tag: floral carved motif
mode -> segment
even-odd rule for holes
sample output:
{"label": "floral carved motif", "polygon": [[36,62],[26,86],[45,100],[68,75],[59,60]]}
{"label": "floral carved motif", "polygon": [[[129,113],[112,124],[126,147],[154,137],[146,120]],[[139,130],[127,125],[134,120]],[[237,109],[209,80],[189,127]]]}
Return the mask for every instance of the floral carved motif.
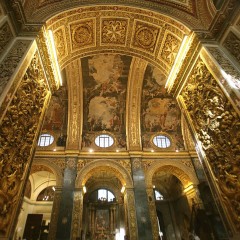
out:
{"label": "floral carved motif", "polygon": [[136,22],[135,31],[132,44],[134,46],[150,52],[153,53],[155,49],[155,47],[159,32],[159,28],[155,27],[155,26],[139,22]]}
{"label": "floral carved motif", "polygon": [[240,167],[240,154],[240,124],[239,117],[222,91],[214,78],[208,70],[203,61],[199,59],[196,64],[188,80],[187,84],[181,93],[181,97],[185,104],[191,118],[198,137],[201,142],[202,147],[205,152],[213,174],[217,181],[224,206],[228,215],[234,224],[236,230],[240,231],[240,181],[239,177]]}
{"label": "floral carved motif", "polygon": [[5,48],[6,50],[6,46],[9,44],[13,37],[13,34],[12,33],[9,25],[8,22],[5,22],[0,28],[0,56],[3,52]]}
{"label": "floral carved motif", "polygon": [[0,155],[0,203],[0,231],[1,235],[7,235],[11,221],[19,198],[18,194],[23,180],[27,165],[31,159],[32,151],[32,147],[39,121],[41,118],[45,100],[48,92],[44,74],[40,66],[39,55],[35,55],[23,78],[1,123],[0,128],[0,144],[1,148]]}
{"label": "floral carved motif", "polygon": [[79,23],[75,24],[73,24],[70,26],[71,32],[72,44],[72,48],[73,50],[78,49],[81,47],[86,46],[93,45],[94,41],[94,31],[93,33],[94,25],[93,20],[89,20],[87,21],[83,21]]}
{"label": "floral carved motif", "polygon": [[223,44],[231,54],[235,57],[239,64],[240,62],[240,40],[233,32],[229,32],[229,33]]}
{"label": "floral carved motif", "polygon": [[102,37],[101,42],[104,43],[125,44],[127,27],[128,22],[124,19],[103,19],[102,22]]}

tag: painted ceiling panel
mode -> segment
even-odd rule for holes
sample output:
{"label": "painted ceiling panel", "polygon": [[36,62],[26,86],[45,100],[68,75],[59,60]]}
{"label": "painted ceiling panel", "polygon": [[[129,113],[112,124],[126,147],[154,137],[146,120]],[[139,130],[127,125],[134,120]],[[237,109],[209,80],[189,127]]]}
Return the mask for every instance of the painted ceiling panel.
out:
{"label": "painted ceiling panel", "polygon": [[83,141],[83,146],[88,147],[92,145],[96,132],[107,131],[112,133],[116,137],[118,142],[117,144],[121,147],[125,147],[125,138],[126,126],[125,122],[126,116],[125,117],[127,83],[130,64],[131,64],[131,57],[117,54],[101,54],[90,57],[82,58],[83,85],[84,89],[84,106]]}
{"label": "painted ceiling panel", "polygon": [[165,85],[166,81],[165,77],[160,70],[154,67],[149,64],[146,69],[143,83],[142,102],[141,127],[142,125],[143,147],[146,148],[153,148],[152,140],[153,136],[159,133],[164,133],[168,135],[171,139],[175,139],[172,142],[171,150],[175,148],[177,149],[184,148],[183,144],[183,140],[181,130],[181,113],[176,100],[166,93]]}

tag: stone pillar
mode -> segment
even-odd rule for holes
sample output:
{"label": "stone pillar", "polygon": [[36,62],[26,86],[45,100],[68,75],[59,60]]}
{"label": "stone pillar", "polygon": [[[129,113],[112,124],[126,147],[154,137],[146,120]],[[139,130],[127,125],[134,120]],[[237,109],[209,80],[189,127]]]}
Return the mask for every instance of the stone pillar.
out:
{"label": "stone pillar", "polygon": [[144,172],[142,166],[142,161],[140,157],[134,157],[131,159],[132,165],[132,171],[134,187],[134,193],[136,212],[137,219],[138,237],[139,240],[149,240],[153,239],[152,227],[150,219],[149,207],[148,202],[148,195],[147,197],[145,178]]}
{"label": "stone pillar", "polygon": [[57,224],[56,239],[59,240],[69,240],[71,235],[72,214],[73,212],[73,199],[75,183],[76,176],[77,170],[76,171],[77,159],[75,158],[68,158],[67,161],[66,167],[64,171],[64,177],[63,182],[64,180],[61,199],[59,210],[59,215]]}
{"label": "stone pillar", "polygon": [[50,227],[48,236],[48,240],[55,240],[56,238],[57,225],[59,214],[60,205],[62,192],[62,187],[55,187],[55,191],[53,203],[52,212],[51,216]]}

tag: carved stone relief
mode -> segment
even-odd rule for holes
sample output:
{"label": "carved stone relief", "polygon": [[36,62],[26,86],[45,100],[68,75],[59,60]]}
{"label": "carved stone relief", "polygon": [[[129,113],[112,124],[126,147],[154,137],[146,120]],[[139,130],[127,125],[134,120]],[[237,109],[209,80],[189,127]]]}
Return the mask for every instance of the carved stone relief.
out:
{"label": "carved stone relief", "polygon": [[92,18],[91,20],[87,20],[76,23],[70,25],[71,36],[72,42],[72,50],[80,49],[81,47],[90,46],[94,45],[95,41],[95,37],[94,28],[93,23],[94,25],[94,21]]}
{"label": "carved stone relief", "polygon": [[9,52],[0,65],[0,70],[1,68],[0,75],[0,80],[1,78],[0,85],[0,95],[2,94],[5,87],[8,82],[13,74],[22,58],[25,53],[31,42],[32,41],[26,40],[17,40]]}
{"label": "carved stone relief", "polygon": [[0,57],[1,55],[2,54],[5,49],[6,51],[6,47],[10,42],[13,38],[13,34],[10,27],[8,22],[5,22],[0,28]]}
{"label": "carved stone relief", "polygon": [[63,26],[59,28],[54,32],[54,40],[57,52],[58,60],[60,61],[68,54],[67,49],[67,45],[65,35],[65,29]]}
{"label": "carved stone relief", "polygon": [[125,44],[126,38],[126,32],[128,28],[128,21],[127,19],[117,18],[102,18],[101,21],[102,26],[101,27],[102,30],[101,41],[102,44]]}
{"label": "carved stone relief", "polygon": [[157,27],[153,25],[148,24],[138,21],[137,21],[133,24],[135,25],[134,28],[135,35],[133,37],[132,41],[132,45],[145,51],[152,53],[155,51],[155,46],[159,33],[160,29]]}
{"label": "carved stone relief", "polygon": [[45,76],[42,70],[38,54],[35,54],[15,94],[3,119],[0,128],[0,141],[1,149],[0,153],[1,157],[0,166],[0,175],[1,179],[0,188],[0,200],[1,204],[0,211],[0,234],[4,236],[8,234],[11,220],[14,216],[19,199],[18,195],[21,188],[23,179],[26,172],[26,168],[30,163],[32,155],[32,147],[39,122],[43,112],[43,108],[48,95],[47,85],[45,81]]}
{"label": "carved stone relief", "polygon": [[[240,83],[239,81],[240,77],[240,73],[234,66],[226,56],[219,48],[213,47],[207,47],[207,49],[211,54],[220,66],[222,70],[226,73],[224,73],[227,78],[221,77],[220,82],[220,83],[225,89],[231,99],[239,110],[240,112],[240,103],[239,105],[240,99]],[[208,60],[208,64],[212,64],[209,62]]]}
{"label": "carved stone relief", "polygon": [[173,65],[175,59],[181,44],[180,38],[179,40],[177,37],[172,34],[168,32],[167,31],[164,41],[160,57],[161,58],[165,61],[171,66]]}
{"label": "carved stone relief", "polygon": [[222,203],[228,216],[231,220],[235,230],[240,231],[240,219],[239,221],[240,211],[239,197],[240,195],[240,183],[238,175],[240,171],[239,160],[240,146],[239,148],[240,136],[240,128],[239,117],[215,80],[202,60],[199,58],[196,64],[188,79],[188,81],[181,94],[180,98],[184,103],[187,110],[190,116],[198,138],[201,142],[202,149],[206,154],[206,159],[218,187]]}
{"label": "carved stone relief", "polygon": [[226,38],[223,43],[223,45],[232,55],[238,62],[240,65],[240,40],[238,36],[232,32],[229,32],[228,36]]}

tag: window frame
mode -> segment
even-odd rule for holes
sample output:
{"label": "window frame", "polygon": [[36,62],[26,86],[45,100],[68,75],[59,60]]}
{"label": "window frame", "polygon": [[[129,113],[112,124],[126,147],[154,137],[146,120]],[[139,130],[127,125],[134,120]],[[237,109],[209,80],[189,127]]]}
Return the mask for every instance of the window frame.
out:
{"label": "window frame", "polygon": [[[53,144],[54,140],[55,140],[54,136],[49,133],[42,133],[39,137],[37,145],[39,146],[37,147],[47,147]],[[50,143],[46,145],[47,142]],[[41,139],[45,138],[44,139],[44,140]],[[42,143],[43,141],[43,145]],[[50,140],[47,140],[48,139]]]}
{"label": "window frame", "polygon": [[97,135],[94,140],[95,145],[100,148],[105,148],[105,149],[113,146],[115,142],[114,137],[107,133],[102,133],[98,135]]}
{"label": "window frame", "polygon": [[[166,134],[164,133],[160,133],[155,135],[154,135],[152,139],[152,142],[154,146],[160,149],[167,149],[171,147],[172,146],[172,142],[171,138]],[[165,141],[165,143],[162,142]],[[157,143],[160,142],[160,144]]]}

